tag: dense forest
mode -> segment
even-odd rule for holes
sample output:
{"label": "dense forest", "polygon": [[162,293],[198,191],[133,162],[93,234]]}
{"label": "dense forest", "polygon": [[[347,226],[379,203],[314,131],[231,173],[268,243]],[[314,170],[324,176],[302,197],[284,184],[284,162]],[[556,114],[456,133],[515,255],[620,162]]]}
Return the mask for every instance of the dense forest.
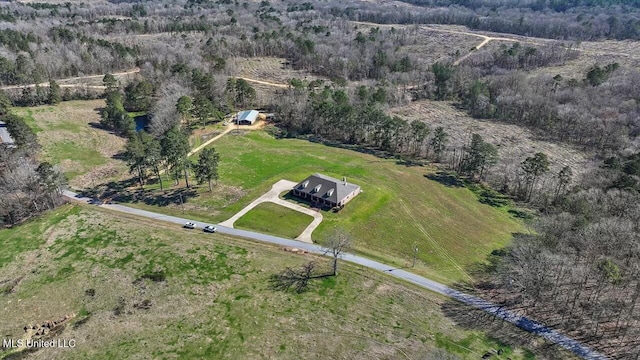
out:
{"label": "dense forest", "polygon": [[[504,1],[500,0],[458,0],[450,1],[428,0],[401,0],[396,2],[364,3],[332,5],[331,12],[336,15],[343,16],[356,20],[382,23],[421,24],[456,24],[479,30],[567,40],[595,40],[608,38],[619,39],[640,39],[640,5],[636,0],[624,1],[582,1],[560,0],[555,1],[537,0]],[[398,2],[416,5],[411,7],[398,6]]]}
{"label": "dense forest", "polygon": [[[81,98],[105,97],[100,126],[128,140],[124,158],[140,186],[166,169],[177,183],[183,177],[188,187],[192,172],[201,184],[217,180],[217,153],[205,154],[194,168],[187,159],[189,134],[196,128],[222,120],[225,115],[247,108],[263,108],[275,112],[277,121],[269,131],[280,137],[298,137],[393,158],[408,166],[432,163],[440,167],[444,179],[452,178],[481,189],[481,201],[497,207],[512,202],[536,215],[532,234],[518,234],[510,247],[496,251],[475,288],[482,295],[541,320],[612,356],[631,359],[640,352],[639,336],[640,192],[640,70],[618,62],[592,63],[568,76],[544,70],[562,66],[583,56],[569,41],[640,38],[640,3],[636,1],[506,1],[496,0],[353,2],[266,1],[256,2],[190,0],[184,1],[133,2],[121,1],[54,4],[8,2],[0,4],[0,85],[4,86],[2,116],[18,147],[0,149],[0,206],[3,223],[13,224],[58,204],[64,180],[53,166],[38,161],[37,139],[22,119],[10,114],[10,105],[31,106]],[[423,100],[448,102],[479,121],[513,124],[530,130],[540,139],[593,153],[595,166],[578,176],[575,168],[553,164],[546,153],[537,150],[512,159],[501,159],[495,143],[473,132],[455,146],[449,128],[392,115],[390,109]],[[452,51],[434,59],[409,47],[422,44],[424,35],[415,24],[461,24],[473,29],[564,40],[560,42],[511,42],[463,53]],[[313,75],[314,79],[292,78],[263,103],[252,83],[236,76],[235,58],[281,57],[293,70]],[[62,78],[100,74],[100,90],[58,85]],[[146,112],[150,116],[149,132],[136,133],[130,112]],[[111,74],[136,68],[140,70],[135,80],[123,84]],[[354,20],[399,25],[387,26],[350,22]]]}

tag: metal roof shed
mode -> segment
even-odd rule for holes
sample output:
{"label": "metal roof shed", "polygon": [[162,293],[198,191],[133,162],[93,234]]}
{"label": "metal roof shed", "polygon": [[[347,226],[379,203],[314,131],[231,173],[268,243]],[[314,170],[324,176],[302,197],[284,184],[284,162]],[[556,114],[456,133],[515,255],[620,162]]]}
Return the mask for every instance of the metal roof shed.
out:
{"label": "metal roof shed", "polygon": [[242,111],[238,113],[237,122],[238,124],[243,125],[251,125],[255,122],[258,117],[259,113],[257,110],[245,110],[247,111]]}

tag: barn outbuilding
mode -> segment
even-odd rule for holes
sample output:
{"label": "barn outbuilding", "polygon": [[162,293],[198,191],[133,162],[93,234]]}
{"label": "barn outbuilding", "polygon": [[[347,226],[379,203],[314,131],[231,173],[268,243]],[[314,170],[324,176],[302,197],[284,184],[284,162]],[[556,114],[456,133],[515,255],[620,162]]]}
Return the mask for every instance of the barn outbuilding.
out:
{"label": "barn outbuilding", "polygon": [[245,110],[247,111],[242,111],[238,113],[236,123],[240,125],[253,125],[257,119],[260,113],[256,110]]}

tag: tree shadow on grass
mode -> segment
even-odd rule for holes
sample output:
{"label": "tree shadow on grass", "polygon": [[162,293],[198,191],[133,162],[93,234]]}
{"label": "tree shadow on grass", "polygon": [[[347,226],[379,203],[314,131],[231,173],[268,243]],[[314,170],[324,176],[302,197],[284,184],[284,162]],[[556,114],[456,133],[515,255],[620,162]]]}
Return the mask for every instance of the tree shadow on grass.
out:
{"label": "tree shadow on grass", "polygon": [[118,181],[114,181],[107,183],[100,184],[92,188],[86,189],[79,191],[79,194],[82,196],[96,198],[100,199],[109,198],[120,192],[126,192],[130,188],[137,184],[136,178],[129,178],[129,179]]}
{"label": "tree shadow on grass", "polygon": [[490,206],[499,208],[508,205],[510,201],[510,197],[499,193],[495,191],[487,189],[483,189],[478,193],[480,203],[486,204]]}
{"label": "tree shadow on grass", "polygon": [[455,173],[443,171],[439,171],[435,173],[424,174],[424,177],[437,182],[441,184],[449,187],[453,187],[462,188],[466,187],[464,183]]}
{"label": "tree shadow on grass", "polygon": [[92,128],[106,131],[110,131],[107,128],[98,122],[90,122],[88,125]]}
{"label": "tree shadow on grass", "polygon": [[[98,186],[93,189],[84,190],[80,194],[88,197],[105,200],[109,200],[124,203],[142,203],[149,205],[163,207],[171,205],[179,205],[187,203],[191,199],[198,196],[198,191],[194,188],[185,188],[162,190],[151,190],[136,188],[137,181],[134,177],[126,180],[109,182]],[[153,180],[147,183],[157,182],[157,180]]]}
{"label": "tree shadow on grass", "polygon": [[121,151],[112,155],[112,159],[124,161],[126,161],[126,151],[124,150]]}
{"label": "tree shadow on grass", "polygon": [[403,159],[401,158],[396,160],[396,164],[398,165],[402,165],[406,167],[421,167],[425,166],[428,162],[426,160],[414,159]]}
{"label": "tree shadow on grass", "polygon": [[311,136],[306,138],[300,137],[311,142],[323,144],[323,145],[332,147],[345,149],[355,151],[366,154],[372,155],[380,158],[387,159],[394,159],[395,155],[387,151],[364,146],[355,144],[347,144],[335,141],[328,140],[318,137]]}
{"label": "tree shadow on grass", "polygon": [[[192,198],[199,196],[196,190],[192,188],[181,188],[179,189],[160,191],[143,191],[141,190],[136,192],[129,202],[135,203],[140,202],[144,203],[147,205],[158,206],[163,207],[171,205],[180,205],[188,202]],[[117,201],[123,201],[122,197],[113,199]]]}

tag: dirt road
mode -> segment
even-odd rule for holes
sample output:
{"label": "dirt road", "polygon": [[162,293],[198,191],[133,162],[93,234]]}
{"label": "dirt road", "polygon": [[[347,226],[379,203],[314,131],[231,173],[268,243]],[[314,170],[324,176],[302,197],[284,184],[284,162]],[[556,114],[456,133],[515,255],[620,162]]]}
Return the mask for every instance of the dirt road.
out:
{"label": "dirt road", "polygon": [[281,88],[289,88],[289,85],[285,84],[275,83],[258,80],[249,78],[242,77],[238,77],[238,78],[246,80],[246,81],[258,84],[264,85]]}
{"label": "dirt road", "polygon": [[258,120],[255,124],[251,125],[238,125],[231,123],[229,123],[224,131],[216,136],[208,140],[190,151],[187,156],[191,156],[197,153],[215,141],[216,141],[233,130],[257,130],[261,129],[266,125],[264,121]]}
{"label": "dirt road", "polygon": [[[528,43],[538,45],[542,44],[537,41],[505,37],[495,37],[471,32],[446,29],[425,25],[421,25],[420,28],[425,30],[462,35],[478,37],[482,39],[480,43],[474,47],[475,51],[483,47],[491,41],[502,41],[515,42]],[[375,26],[379,27],[384,26],[405,26],[400,24],[380,24],[365,22],[353,21],[353,23],[370,26]],[[458,65],[469,56],[474,52],[469,52],[453,62],[453,65]]]}
{"label": "dirt road", "polygon": [[[100,85],[72,84],[64,84],[67,82],[78,81],[103,78],[105,74],[99,75],[91,75],[75,77],[60,79],[56,79],[62,89],[63,88],[82,87],[94,89],[105,89],[105,87]],[[49,82],[44,82],[37,84],[15,85],[4,86],[0,87],[0,89],[5,90],[20,89],[25,88],[33,88],[37,86],[42,87],[49,87]],[[113,73],[116,78],[133,74],[140,72],[140,68],[134,68],[123,72]]]}
{"label": "dirt road", "polygon": [[[103,90],[107,87],[100,85],[72,84],[65,84],[69,82],[103,78],[104,74],[99,75],[92,75],[59,79],[56,80],[61,88],[76,88],[76,87],[100,90]],[[289,88],[288,84],[275,83],[266,81],[243,77],[237,77],[252,83],[274,87],[283,88]],[[2,86],[0,89],[5,90],[12,90],[26,88],[33,88],[37,86],[42,87],[49,87],[49,81],[37,84],[14,85]],[[135,68],[130,70],[122,72],[114,73],[113,74],[116,78],[141,72],[139,68]]]}

